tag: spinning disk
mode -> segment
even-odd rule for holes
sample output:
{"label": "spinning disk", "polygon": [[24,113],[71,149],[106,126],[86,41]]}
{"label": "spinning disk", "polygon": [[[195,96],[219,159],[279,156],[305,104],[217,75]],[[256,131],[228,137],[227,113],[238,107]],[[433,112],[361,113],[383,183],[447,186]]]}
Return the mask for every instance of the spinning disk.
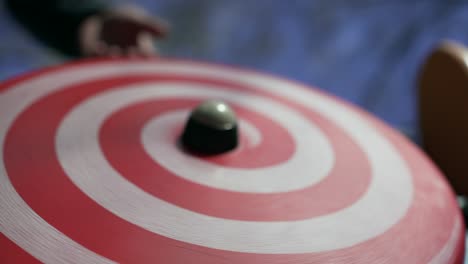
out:
{"label": "spinning disk", "polygon": [[[442,176],[419,150],[397,133],[362,111],[312,89],[305,89],[299,84],[251,72],[211,65],[167,60],[106,60],[75,63],[34,73],[5,83],[0,89],[0,166],[0,261],[6,263],[274,263],[461,263],[463,255],[463,222],[452,193]],[[196,156],[181,150],[178,140],[191,109],[206,99],[220,99],[230,104],[239,118],[240,144],[234,151],[215,156]]]}

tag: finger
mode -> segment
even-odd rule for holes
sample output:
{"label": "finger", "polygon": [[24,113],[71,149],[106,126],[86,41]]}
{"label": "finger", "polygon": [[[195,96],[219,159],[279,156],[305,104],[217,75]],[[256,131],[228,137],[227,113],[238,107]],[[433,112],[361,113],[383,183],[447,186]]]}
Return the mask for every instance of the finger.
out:
{"label": "finger", "polygon": [[164,37],[168,34],[169,30],[169,27],[167,23],[162,20],[160,20],[152,18],[137,18],[139,19],[134,19],[131,21],[139,30],[144,31],[154,36],[155,37]]}
{"label": "finger", "polygon": [[137,47],[133,46],[128,48],[127,47],[126,54],[129,58],[137,58],[142,56],[140,54]]}
{"label": "finger", "polygon": [[157,57],[158,55],[157,51],[154,51],[158,49],[153,49],[151,50],[146,48],[138,47],[132,51],[126,54],[130,58],[150,58]]}
{"label": "finger", "polygon": [[99,33],[102,27],[102,21],[98,16],[94,16],[87,19],[81,24],[79,32],[79,44],[81,53],[86,56],[93,56],[100,55],[102,50],[102,44],[99,39]]}
{"label": "finger", "polygon": [[107,55],[111,57],[119,57],[123,55],[123,51],[120,47],[113,45],[114,46],[110,46],[109,45],[108,50],[106,54]]}
{"label": "finger", "polygon": [[99,41],[93,45],[94,46],[88,48],[87,50],[83,50],[82,52],[84,56],[94,57],[99,56],[107,56],[109,53],[109,48],[104,42],[100,41]]}
{"label": "finger", "polygon": [[157,51],[155,46],[154,43],[152,35],[148,33],[144,32],[145,33],[140,33],[137,37],[137,48],[138,52],[140,55],[148,57],[157,55]]}
{"label": "finger", "polygon": [[94,56],[104,56],[108,54],[109,53],[109,49],[108,45],[101,41],[98,41],[91,53]]}
{"label": "finger", "polygon": [[142,30],[146,31],[157,37],[164,37],[168,34],[169,30],[169,23],[166,21],[158,17],[152,17],[142,8],[131,5],[125,5],[120,7],[113,10],[113,15],[125,19],[130,20],[134,25],[138,27]]}

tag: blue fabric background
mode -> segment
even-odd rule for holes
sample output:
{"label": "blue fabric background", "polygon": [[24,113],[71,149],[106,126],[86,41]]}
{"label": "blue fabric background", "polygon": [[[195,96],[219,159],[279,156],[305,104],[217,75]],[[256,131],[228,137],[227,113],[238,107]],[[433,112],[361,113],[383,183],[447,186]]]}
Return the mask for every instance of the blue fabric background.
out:
{"label": "blue fabric background", "polygon": [[[468,44],[468,33],[466,27],[468,20],[468,4],[461,1],[429,0],[425,1],[337,0],[294,1],[266,0],[247,1],[225,0],[221,1],[213,0],[188,1],[184,0],[141,0],[132,2],[143,6],[152,13],[164,17],[172,23],[173,31],[168,39],[158,45],[164,56],[189,58],[242,66],[272,73],[313,85],[361,106],[370,111],[417,140],[416,81],[418,69],[427,53],[442,39],[454,39]],[[0,33],[2,37],[0,44],[0,80],[22,72],[52,64],[60,63],[63,59],[55,52],[42,47],[11,19],[2,5],[0,9]]]}

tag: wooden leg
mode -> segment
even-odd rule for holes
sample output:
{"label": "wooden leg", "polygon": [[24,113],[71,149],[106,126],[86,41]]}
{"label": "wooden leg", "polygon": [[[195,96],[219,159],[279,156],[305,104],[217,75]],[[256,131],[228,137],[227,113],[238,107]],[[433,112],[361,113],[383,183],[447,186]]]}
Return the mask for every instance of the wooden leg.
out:
{"label": "wooden leg", "polygon": [[446,42],[441,45],[429,56],[422,69],[419,86],[420,97],[420,123],[423,147],[444,173],[458,194],[468,195],[468,64],[468,49],[461,45],[451,42]]}

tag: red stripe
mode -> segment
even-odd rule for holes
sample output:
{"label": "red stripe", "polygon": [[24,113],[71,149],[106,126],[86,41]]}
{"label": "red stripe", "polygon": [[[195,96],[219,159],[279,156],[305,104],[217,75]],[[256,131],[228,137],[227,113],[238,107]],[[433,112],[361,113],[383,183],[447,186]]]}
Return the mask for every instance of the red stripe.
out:
{"label": "red stripe", "polygon": [[28,253],[14,243],[10,240],[2,233],[0,233],[0,262],[3,264],[35,264],[40,262]]}
{"label": "red stripe", "polygon": [[[415,196],[409,212],[399,223],[385,233],[376,238],[346,249],[313,254],[277,255],[247,254],[210,249],[172,240],[150,233],[124,221],[105,210],[87,197],[70,182],[58,164],[53,147],[55,130],[64,113],[74,101],[80,101],[77,97],[62,97],[62,104],[55,109],[60,111],[42,112],[39,116],[30,109],[40,108],[43,102],[39,102],[19,117],[9,132],[5,146],[5,162],[9,176],[17,191],[36,212],[55,227],[79,243],[102,255],[123,263],[153,263],[157,261],[163,263],[280,263],[288,262],[305,263],[323,262],[346,263],[368,263],[385,259],[390,263],[425,263],[440,250],[448,238],[455,218],[461,219],[452,193],[446,184],[439,185],[441,176],[420,153],[397,136],[383,128],[394,144],[398,146],[410,166],[414,176]],[[443,207],[434,206],[441,199],[448,203]],[[36,135],[31,137],[32,130]],[[81,88],[86,89],[86,83]],[[117,82],[113,85],[122,84]]]}
{"label": "red stripe", "polygon": [[[196,100],[190,99],[178,99],[168,98],[141,102],[119,110],[108,118],[102,126],[99,138],[104,152],[114,160],[114,154],[118,156],[123,149],[128,149],[123,152],[131,153],[137,163],[131,168],[140,167],[140,158],[151,159],[144,151],[141,145],[140,138],[143,126],[151,119],[167,112],[193,108],[205,99]],[[295,144],[293,139],[285,129],[268,118],[252,111],[234,104],[230,104],[237,114],[255,126],[259,131],[262,136],[262,142],[257,146],[251,146],[244,134],[240,131],[241,138],[239,146],[233,151],[214,156],[198,156],[199,159],[225,167],[251,169],[260,168],[270,166],[284,162],[291,158],[295,151]],[[184,125],[183,121],[176,126],[169,128],[174,133],[167,140],[171,142],[176,146]],[[119,160],[112,162],[116,167],[128,166],[127,162],[121,165],[120,161],[129,159],[124,155],[116,158]],[[160,166],[150,168],[155,169],[154,174],[165,173],[169,173]],[[130,172],[135,173],[132,169],[123,169]],[[177,177],[174,174],[169,177]],[[148,157],[140,157],[144,155]]]}
{"label": "red stripe", "polygon": [[[335,152],[335,163],[330,175],[317,184],[297,191],[271,194],[259,194],[232,192],[204,186],[177,176],[151,159],[142,147],[140,140],[142,127],[152,118],[164,112],[195,105],[198,101],[182,100],[159,100],[137,104],[120,110],[114,114],[103,124],[100,135],[102,149],[107,159],[119,173],[148,193],[184,208],[204,214],[222,218],[256,221],[283,221],[303,219],[326,214],[345,208],[359,199],[368,186],[370,178],[370,170],[369,165],[362,151],[353,143],[351,139],[330,122],[309,110],[303,109],[283,99],[275,98],[274,99],[297,109],[300,113],[323,129],[330,141]],[[275,161],[279,164],[283,146],[288,148],[289,140],[279,127],[256,114],[237,107],[240,116],[248,120],[254,118],[251,123],[256,125],[261,131],[264,140],[259,147],[247,153],[241,151],[225,156],[218,160],[223,166],[232,167],[248,164],[250,168],[254,166],[263,166],[265,162]],[[240,91],[246,88],[237,86]],[[294,177],[294,175],[285,175],[285,177]],[[353,156],[346,155],[353,152]],[[131,156],[133,161],[129,162]]]}
{"label": "red stripe", "polygon": [[449,261],[446,262],[449,263],[461,264],[465,263],[465,246],[466,240],[465,242],[466,237],[465,228],[462,228],[462,230],[459,236],[459,238],[456,244],[457,245],[454,251],[452,258],[451,257]]}
{"label": "red stripe", "polygon": [[[122,116],[124,122],[119,121],[119,113],[116,120],[110,119],[110,128],[106,130],[107,124],[102,129],[104,134],[100,138],[105,153],[110,163],[124,176],[141,188],[159,198],[193,211],[222,218],[259,221],[283,221],[303,219],[326,214],[345,208],[360,198],[365,191],[370,181],[370,168],[364,154],[352,140],[336,126],[313,111],[285,99],[234,83],[203,78],[186,78],[177,76],[153,77],[140,77],[117,78],[86,83],[74,89],[68,89],[50,96],[41,103],[40,107],[34,107],[28,110],[31,120],[43,120],[48,118],[50,112],[65,114],[77,104],[96,93],[111,89],[118,85],[147,81],[162,82],[179,81],[215,85],[268,97],[289,107],[296,110],[323,130],[331,142],[336,157],[334,167],[328,176],[317,184],[297,191],[271,194],[256,194],[225,191],[200,185],[176,176],[152,160],[142,148],[139,141],[141,128],[149,118],[154,117],[164,104],[156,103],[144,108],[139,113],[138,107],[127,116]],[[266,123],[274,128],[262,134],[267,141],[250,152],[236,153],[229,157],[220,158],[216,162],[230,162],[234,167],[246,164],[249,167],[273,164],[289,157],[294,149],[281,149],[294,144],[286,132],[260,116],[247,111],[246,116],[259,124]],[[187,108],[194,105],[186,101],[187,105],[181,104]],[[257,157],[267,158],[260,164]],[[116,127],[120,125],[128,125],[128,127]],[[278,140],[285,144],[277,144]],[[129,163],[129,157],[134,159]],[[116,136],[120,140],[113,140]],[[350,157],[347,153],[354,153]]]}

